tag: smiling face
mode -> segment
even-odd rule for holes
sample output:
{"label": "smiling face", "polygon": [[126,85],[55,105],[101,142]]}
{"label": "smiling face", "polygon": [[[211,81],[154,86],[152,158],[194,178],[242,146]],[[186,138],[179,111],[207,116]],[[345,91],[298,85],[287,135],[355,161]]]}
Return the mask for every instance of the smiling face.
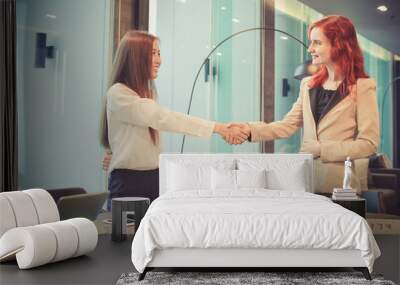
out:
{"label": "smiling face", "polygon": [[161,59],[159,45],[158,39],[153,42],[152,53],[152,58],[151,75],[151,79],[153,80],[157,78],[159,69],[161,64]]}
{"label": "smiling face", "polygon": [[319,28],[316,27],[311,30],[310,35],[310,45],[308,49],[312,57],[312,63],[318,65],[323,64],[328,65],[332,65],[331,54],[331,45],[329,40],[323,33]]}

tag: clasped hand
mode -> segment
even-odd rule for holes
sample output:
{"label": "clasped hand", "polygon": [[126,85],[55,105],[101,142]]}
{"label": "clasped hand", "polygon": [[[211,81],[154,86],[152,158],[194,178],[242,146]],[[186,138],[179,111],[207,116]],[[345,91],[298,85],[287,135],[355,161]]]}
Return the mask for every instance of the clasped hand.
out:
{"label": "clasped hand", "polygon": [[237,144],[241,144],[245,141],[247,140],[250,135],[250,126],[246,123],[232,122],[234,123],[224,124],[216,123],[216,132],[221,135],[221,136],[227,143],[237,145]]}

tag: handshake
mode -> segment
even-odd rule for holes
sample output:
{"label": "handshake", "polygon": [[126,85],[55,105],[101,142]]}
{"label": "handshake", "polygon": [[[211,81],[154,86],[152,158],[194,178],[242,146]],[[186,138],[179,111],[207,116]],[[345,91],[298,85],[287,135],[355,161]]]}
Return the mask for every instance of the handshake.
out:
{"label": "handshake", "polygon": [[233,122],[228,124],[218,123],[215,124],[214,132],[219,134],[227,143],[237,145],[237,144],[241,144],[248,139],[251,133],[250,131],[250,127],[247,123]]}

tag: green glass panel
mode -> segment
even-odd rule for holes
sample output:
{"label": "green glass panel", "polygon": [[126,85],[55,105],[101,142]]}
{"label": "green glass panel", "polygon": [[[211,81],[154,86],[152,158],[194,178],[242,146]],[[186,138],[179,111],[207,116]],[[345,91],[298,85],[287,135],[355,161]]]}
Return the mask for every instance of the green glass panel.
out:
{"label": "green glass panel", "polygon": [[[293,39],[281,33],[277,32],[275,34],[275,98],[274,96],[275,105],[274,109],[275,113],[275,120],[282,120],[284,116],[288,113],[298,98],[300,81],[293,78],[295,68],[302,63],[304,57],[303,52],[304,49],[302,45]],[[277,9],[275,16],[275,27],[280,30],[284,31],[297,38],[302,40],[302,24],[300,20],[281,12]],[[295,153],[299,151],[301,139],[300,135],[300,131],[299,131],[289,138],[285,139],[276,140],[274,146],[274,153]],[[283,93],[283,83],[286,79],[289,85],[289,89],[287,93]]]}
{"label": "green glass panel", "polygon": [[[218,73],[215,79],[215,93],[216,95],[214,101],[214,117],[217,122],[228,122],[233,120],[232,115],[232,41],[227,41],[216,50],[212,56],[212,61],[215,65],[214,69]],[[233,3],[229,0],[215,0],[213,3],[213,17],[214,21],[213,38],[213,42],[217,44],[232,34],[232,15]],[[232,147],[219,137],[214,137],[212,141],[212,151],[217,153],[220,152],[232,152]],[[225,7],[225,9],[221,9],[221,7]]]}
{"label": "green glass panel", "polygon": [[[213,98],[211,107],[214,121],[225,122],[237,121],[241,122],[256,121],[260,121],[260,31],[249,31],[233,37],[222,44],[210,57],[212,67],[210,72],[213,73],[213,84],[212,88]],[[260,27],[260,14],[261,0],[216,0],[212,2],[212,41],[214,47],[235,33],[251,28]],[[231,146],[217,136],[213,136],[211,147],[211,152],[259,152],[259,143],[247,143],[237,146]]]}

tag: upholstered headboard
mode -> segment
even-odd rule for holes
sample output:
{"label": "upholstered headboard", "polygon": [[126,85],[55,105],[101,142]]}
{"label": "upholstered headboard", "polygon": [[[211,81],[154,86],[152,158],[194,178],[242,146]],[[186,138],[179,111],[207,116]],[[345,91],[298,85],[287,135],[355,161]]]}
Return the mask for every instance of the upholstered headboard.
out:
{"label": "upholstered headboard", "polygon": [[[249,154],[239,153],[234,154],[161,154],[159,164],[159,191],[160,195],[168,191],[169,179],[179,179],[179,176],[171,176],[169,170],[177,165],[188,167],[205,167],[209,166],[226,169],[233,169],[258,170],[256,168],[271,169],[278,173],[278,179],[284,180],[288,180],[287,172],[295,169],[298,176],[304,185],[304,191],[313,193],[313,158],[311,154],[263,154],[253,153]],[[297,181],[291,181],[293,184]]]}

